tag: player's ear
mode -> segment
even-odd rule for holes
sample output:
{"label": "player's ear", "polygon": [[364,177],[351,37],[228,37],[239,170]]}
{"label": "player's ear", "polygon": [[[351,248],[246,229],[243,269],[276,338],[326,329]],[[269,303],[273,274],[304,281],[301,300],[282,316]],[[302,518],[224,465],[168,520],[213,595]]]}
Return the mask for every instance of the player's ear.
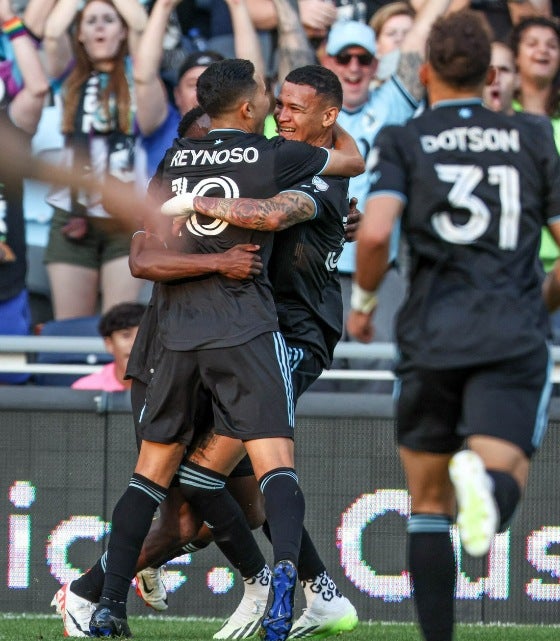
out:
{"label": "player's ear", "polygon": [[249,101],[244,101],[240,106],[240,111],[243,118],[249,120],[254,118],[254,109],[252,103]]}
{"label": "player's ear", "polygon": [[322,119],[322,126],[325,128],[331,127],[335,122],[338,115],[339,111],[336,107],[331,107],[323,112]]}
{"label": "player's ear", "polygon": [[495,81],[497,73],[495,68],[493,67],[489,67],[488,72],[487,70],[485,85],[490,86]]}

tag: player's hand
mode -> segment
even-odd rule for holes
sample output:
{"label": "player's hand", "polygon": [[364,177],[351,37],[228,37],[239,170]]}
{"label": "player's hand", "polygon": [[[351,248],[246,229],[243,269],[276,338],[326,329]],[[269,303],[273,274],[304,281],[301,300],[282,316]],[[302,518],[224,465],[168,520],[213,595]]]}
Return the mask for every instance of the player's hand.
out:
{"label": "player's hand", "polygon": [[188,216],[195,213],[193,202],[194,202],[195,194],[191,193],[183,193],[172,198],[164,202],[161,207],[161,213],[168,216]]}
{"label": "player's hand", "polygon": [[346,325],[348,334],[360,342],[364,343],[368,343],[372,341],[374,337],[374,328],[372,322],[372,313],[367,314],[351,310],[348,317]]}
{"label": "player's hand", "polygon": [[189,216],[175,216],[173,220],[171,231],[172,235],[179,238],[182,234],[182,229],[186,222]]}
{"label": "player's hand", "polygon": [[219,261],[218,271],[226,277],[240,280],[254,277],[262,272],[263,266],[261,256],[256,252],[260,249],[260,245],[248,244],[239,244],[221,254],[217,254]]}
{"label": "player's hand", "polygon": [[345,242],[351,242],[355,241],[358,228],[361,220],[362,212],[356,208],[358,198],[352,197],[349,202],[349,208],[345,225]]}

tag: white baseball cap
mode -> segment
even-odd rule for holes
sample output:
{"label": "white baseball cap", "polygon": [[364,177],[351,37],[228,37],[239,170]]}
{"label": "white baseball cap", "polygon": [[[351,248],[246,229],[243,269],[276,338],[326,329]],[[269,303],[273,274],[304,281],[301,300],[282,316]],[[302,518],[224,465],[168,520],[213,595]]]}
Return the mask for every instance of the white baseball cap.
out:
{"label": "white baseball cap", "polygon": [[326,48],[327,55],[335,56],[344,49],[351,46],[360,46],[373,55],[375,55],[376,49],[375,34],[372,28],[362,22],[350,20],[340,21],[333,24],[329,33]]}

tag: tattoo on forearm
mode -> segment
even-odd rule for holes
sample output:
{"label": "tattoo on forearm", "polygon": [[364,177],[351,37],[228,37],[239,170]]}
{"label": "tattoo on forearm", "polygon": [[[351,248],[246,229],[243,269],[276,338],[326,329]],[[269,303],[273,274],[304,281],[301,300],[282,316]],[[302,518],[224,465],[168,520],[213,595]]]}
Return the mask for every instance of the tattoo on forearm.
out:
{"label": "tattoo on forearm", "polygon": [[418,52],[405,52],[401,54],[397,70],[397,75],[409,93],[417,100],[421,100],[425,92],[424,87],[420,81],[419,76],[419,70],[422,63],[422,58]]}
{"label": "tattoo on forearm", "polygon": [[254,199],[224,199],[205,197],[197,197],[196,202],[196,208],[199,213],[231,223],[240,227],[254,229],[261,231],[279,231],[293,225],[310,219],[314,214],[315,210],[313,201],[307,196],[300,192],[285,192],[270,199],[258,200]]}

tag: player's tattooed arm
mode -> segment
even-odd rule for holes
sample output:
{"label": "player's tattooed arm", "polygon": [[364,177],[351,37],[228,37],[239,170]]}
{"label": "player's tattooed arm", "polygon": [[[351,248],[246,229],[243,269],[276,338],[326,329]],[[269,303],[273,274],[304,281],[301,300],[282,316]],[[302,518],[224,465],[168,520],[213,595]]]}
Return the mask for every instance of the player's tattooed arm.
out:
{"label": "player's tattooed arm", "polygon": [[315,214],[315,202],[305,193],[298,191],[286,191],[268,199],[226,199],[195,196],[194,201],[194,209],[200,214],[226,221],[239,227],[254,229],[261,231],[280,231],[298,223],[311,219]]}
{"label": "player's tattooed arm", "polygon": [[405,88],[416,100],[420,101],[425,96],[425,89],[419,78],[419,70],[422,63],[422,57],[417,51],[401,52],[396,73]]}

